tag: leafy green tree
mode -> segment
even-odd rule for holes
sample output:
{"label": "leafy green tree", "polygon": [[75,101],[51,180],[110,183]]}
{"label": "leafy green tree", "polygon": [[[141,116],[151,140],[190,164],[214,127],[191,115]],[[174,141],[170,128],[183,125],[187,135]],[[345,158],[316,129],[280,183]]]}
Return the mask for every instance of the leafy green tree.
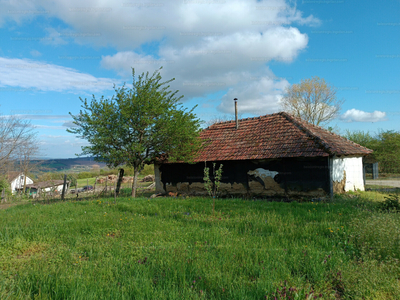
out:
{"label": "leafy green tree", "polygon": [[382,131],[378,133],[376,143],[372,146],[375,153],[375,157],[380,164],[381,169],[386,173],[400,173],[400,133],[392,130]]}
{"label": "leafy green tree", "polygon": [[354,142],[370,149],[374,151],[371,155],[379,164],[381,171],[387,173],[400,173],[400,133],[392,130],[388,130],[386,131],[381,131],[377,134],[375,136],[370,134],[369,132],[357,131],[352,131],[354,132],[347,131],[345,135],[346,138]]}
{"label": "leafy green tree", "polygon": [[281,101],[284,110],[302,119],[315,125],[321,125],[331,120],[336,117],[340,110],[343,102],[342,100],[337,99],[336,92],[336,88],[325,82],[324,78],[314,77],[310,79],[304,79],[298,84],[294,84],[286,88],[284,96]]}
{"label": "leafy green tree", "polygon": [[364,132],[360,130],[352,131],[347,130],[344,136],[345,137],[349,140],[350,140],[360,145],[373,150],[373,148],[375,145],[377,141],[377,139],[370,134],[369,131]]}
{"label": "leafy green tree", "polygon": [[169,84],[173,79],[163,82],[160,73],[161,67],[150,76],[148,72],[142,74],[136,78],[133,68],[133,87],[129,89],[124,86],[115,89],[116,94],[110,99],[106,99],[102,96],[98,101],[94,98],[89,102],[81,98],[83,111],[76,115],[71,115],[74,120],[76,127],[70,128],[67,131],[87,140],[90,145],[82,147],[82,154],[93,155],[95,160],[105,162],[109,168],[125,164],[134,168],[134,178],[132,186],[132,196],[136,197],[137,179],[139,174],[146,164],[150,164],[163,157],[171,161],[191,161],[202,144],[199,138],[200,128],[200,121],[193,113],[194,108],[189,111],[183,108],[179,102],[183,96],[177,97],[178,91],[173,92],[169,90]]}

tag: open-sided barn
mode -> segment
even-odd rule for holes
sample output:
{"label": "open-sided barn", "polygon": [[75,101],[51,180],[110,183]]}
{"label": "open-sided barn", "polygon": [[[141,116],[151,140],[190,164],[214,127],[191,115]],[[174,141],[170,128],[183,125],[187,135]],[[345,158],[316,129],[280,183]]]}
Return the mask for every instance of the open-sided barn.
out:
{"label": "open-sided barn", "polygon": [[284,112],[238,120],[238,127],[235,121],[222,122],[213,125],[202,131],[200,137],[206,145],[199,153],[193,163],[160,163],[155,166],[156,188],[158,192],[176,192],[199,195],[208,194],[203,185],[204,169],[205,165],[212,168],[212,162],[216,163],[217,168],[223,163],[223,171],[220,190],[221,195],[274,196],[321,196],[353,190],[364,190],[363,163],[363,157],[371,153],[372,151],[324,129],[311,124]]}

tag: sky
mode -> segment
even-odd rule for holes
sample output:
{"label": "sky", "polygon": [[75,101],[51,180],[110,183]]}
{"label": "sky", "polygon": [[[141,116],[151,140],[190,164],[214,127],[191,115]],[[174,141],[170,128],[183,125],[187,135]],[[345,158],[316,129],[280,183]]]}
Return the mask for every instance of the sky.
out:
{"label": "sky", "polygon": [[286,87],[317,75],[336,88],[338,99],[344,101],[339,116],[327,124],[343,134],[347,131],[361,130],[376,133],[382,130],[400,130],[400,1],[303,0],[299,1],[271,0],[264,1],[240,0],[152,0],[148,1],[132,0],[94,1],[60,0],[54,1],[0,0],[0,112],[3,116],[16,115],[31,122],[40,142],[41,155],[50,158],[73,158],[87,142],[65,131],[73,125],[70,114],[78,114],[81,108],[81,99],[110,98],[114,95],[114,86],[119,87],[125,83],[128,88],[132,82],[132,67],[137,75],[146,72],[152,73],[161,67],[162,80],[176,79],[171,83],[171,91],[179,90],[183,106],[190,109],[197,105],[194,113],[205,123],[215,119],[234,119],[234,98],[238,98],[238,111],[241,118],[264,115],[282,111],[281,100]]}

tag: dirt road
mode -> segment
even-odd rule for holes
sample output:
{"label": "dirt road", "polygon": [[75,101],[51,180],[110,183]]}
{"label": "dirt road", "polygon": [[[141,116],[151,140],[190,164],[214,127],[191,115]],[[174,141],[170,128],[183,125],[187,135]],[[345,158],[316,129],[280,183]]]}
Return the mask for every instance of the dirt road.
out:
{"label": "dirt road", "polygon": [[366,184],[369,185],[377,185],[390,186],[400,188],[400,180],[381,180],[377,179],[375,180],[366,180]]}

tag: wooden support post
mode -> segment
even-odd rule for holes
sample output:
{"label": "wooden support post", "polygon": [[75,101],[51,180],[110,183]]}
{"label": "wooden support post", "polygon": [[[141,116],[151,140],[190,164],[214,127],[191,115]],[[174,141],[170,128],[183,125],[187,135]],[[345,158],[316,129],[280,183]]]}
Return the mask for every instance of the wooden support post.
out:
{"label": "wooden support post", "polygon": [[329,186],[330,192],[329,190],[331,200],[333,200],[333,158],[329,157],[328,157],[328,162],[329,178]]}
{"label": "wooden support post", "polygon": [[65,196],[66,186],[66,182],[67,176],[68,175],[64,174],[64,179],[62,192],[61,199],[64,200]]}

